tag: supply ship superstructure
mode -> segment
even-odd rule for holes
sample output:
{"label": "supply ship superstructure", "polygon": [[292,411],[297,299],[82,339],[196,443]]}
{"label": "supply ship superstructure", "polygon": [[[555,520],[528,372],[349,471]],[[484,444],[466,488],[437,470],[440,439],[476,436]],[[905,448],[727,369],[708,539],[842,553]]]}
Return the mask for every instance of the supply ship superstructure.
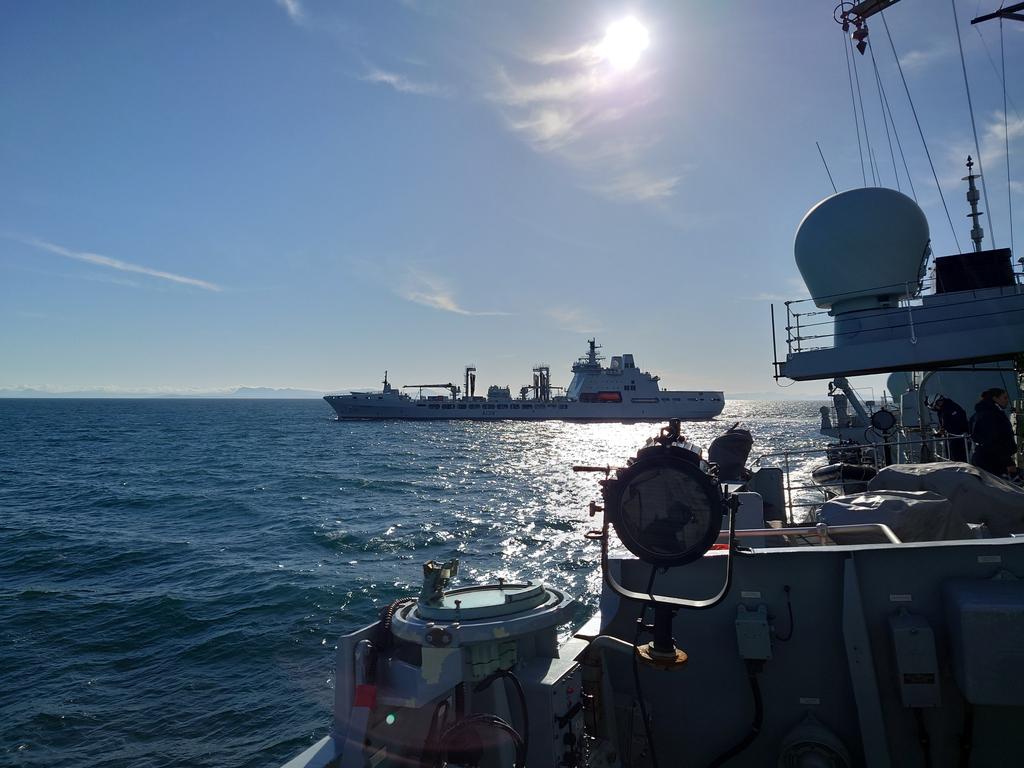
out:
{"label": "supply ship superstructure", "polygon": [[[638,368],[632,354],[613,355],[607,367],[603,365],[595,339],[590,339],[588,353],[572,365],[573,378],[566,389],[551,386],[550,366],[540,365],[533,369],[533,383],[520,389],[515,397],[509,387],[489,386],[486,397],[476,395],[476,367],[467,366],[462,388],[452,383],[440,384],[406,385],[403,389],[419,389],[419,395],[414,397],[391,385],[385,376],[383,391],[325,395],[324,399],[334,408],[339,420],[358,419],[446,420],[457,419],[492,420],[565,420],[602,422],[655,421],[664,419],[703,420],[714,418],[722,412],[725,400],[722,391],[681,391],[660,389],[658,377]],[[448,390],[448,395],[424,394],[422,390]]]}

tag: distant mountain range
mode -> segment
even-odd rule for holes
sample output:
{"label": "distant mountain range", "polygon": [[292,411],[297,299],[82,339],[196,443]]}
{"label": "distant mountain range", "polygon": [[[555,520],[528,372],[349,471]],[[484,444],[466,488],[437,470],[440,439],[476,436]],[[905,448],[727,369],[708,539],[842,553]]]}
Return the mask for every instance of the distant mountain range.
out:
{"label": "distant mountain range", "polygon": [[55,391],[23,387],[21,388],[0,388],[0,398],[183,398],[275,399],[320,399],[324,393],[319,391],[293,388],[239,387],[228,390],[202,391],[150,391],[102,390]]}

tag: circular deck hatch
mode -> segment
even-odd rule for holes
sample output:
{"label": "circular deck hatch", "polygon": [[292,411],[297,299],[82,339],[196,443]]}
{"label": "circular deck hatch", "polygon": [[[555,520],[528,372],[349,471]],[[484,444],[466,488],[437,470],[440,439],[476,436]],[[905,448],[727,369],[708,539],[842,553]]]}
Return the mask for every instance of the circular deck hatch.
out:
{"label": "circular deck hatch", "polygon": [[525,584],[506,584],[475,586],[456,589],[446,592],[438,604],[425,605],[418,603],[414,611],[422,618],[441,621],[462,621],[507,616],[531,609],[544,603],[548,596],[543,585],[529,582]]}

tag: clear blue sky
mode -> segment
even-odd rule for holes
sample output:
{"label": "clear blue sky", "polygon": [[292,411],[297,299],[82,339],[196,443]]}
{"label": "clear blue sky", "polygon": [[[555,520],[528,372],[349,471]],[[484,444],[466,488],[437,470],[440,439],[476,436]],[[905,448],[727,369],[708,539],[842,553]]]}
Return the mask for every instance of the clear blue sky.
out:
{"label": "clear blue sky", "polygon": [[[481,383],[526,384],[532,365],[547,361],[560,385],[591,334],[612,354],[629,351],[673,388],[772,389],[769,300],[803,295],[792,260],[792,236],[805,211],[832,191],[813,142],[820,141],[840,189],[862,185],[841,31],[832,19],[833,2],[485,3],[261,1],[175,3],[1,1],[0,21],[0,387],[202,389],[249,385],[333,390],[373,384],[387,368],[396,384],[458,378],[464,364],[477,364]],[[886,14],[963,245],[968,244],[961,162],[974,151],[950,3],[904,0]],[[966,21],[996,0],[957,3],[984,157],[997,245],[1009,245],[997,21],[972,29]],[[870,38],[937,254],[955,250],[881,23],[874,21]],[[1024,88],[1024,23],[1005,23],[1014,176],[1017,241],[1024,240]],[[884,185],[895,184],[869,56],[858,60],[869,135]],[[650,43],[630,69],[615,68],[601,42],[610,24],[632,16],[647,29]]]}

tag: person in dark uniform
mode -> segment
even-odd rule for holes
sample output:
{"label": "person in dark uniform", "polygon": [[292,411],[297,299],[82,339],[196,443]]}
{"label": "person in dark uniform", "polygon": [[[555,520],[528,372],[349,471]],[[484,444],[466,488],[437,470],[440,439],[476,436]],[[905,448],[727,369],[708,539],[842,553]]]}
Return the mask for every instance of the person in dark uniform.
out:
{"label": "person in dark uniform", "polygon": [[931,407],[937,414],[940,426],[946,434],[948,443],[948,458],[952,461],[967,463],[968,459],[966,436],[970,431],[970,426],[965,410],[956,402],[950,398],[940,395],[932,402]]}
{"label": "person in dark uniform", "polygon": [[1013,460],[1017,447],[1011,423],[1004,409],[1009,405],[1009,394],[1001,388],[991,388],[982,393],[979,401],[975,406],[975,412],[971,420],[971,436],[974,443],[974,448],[971,463],[975,466],[998,476],[1015,475],[1017,470]]}

